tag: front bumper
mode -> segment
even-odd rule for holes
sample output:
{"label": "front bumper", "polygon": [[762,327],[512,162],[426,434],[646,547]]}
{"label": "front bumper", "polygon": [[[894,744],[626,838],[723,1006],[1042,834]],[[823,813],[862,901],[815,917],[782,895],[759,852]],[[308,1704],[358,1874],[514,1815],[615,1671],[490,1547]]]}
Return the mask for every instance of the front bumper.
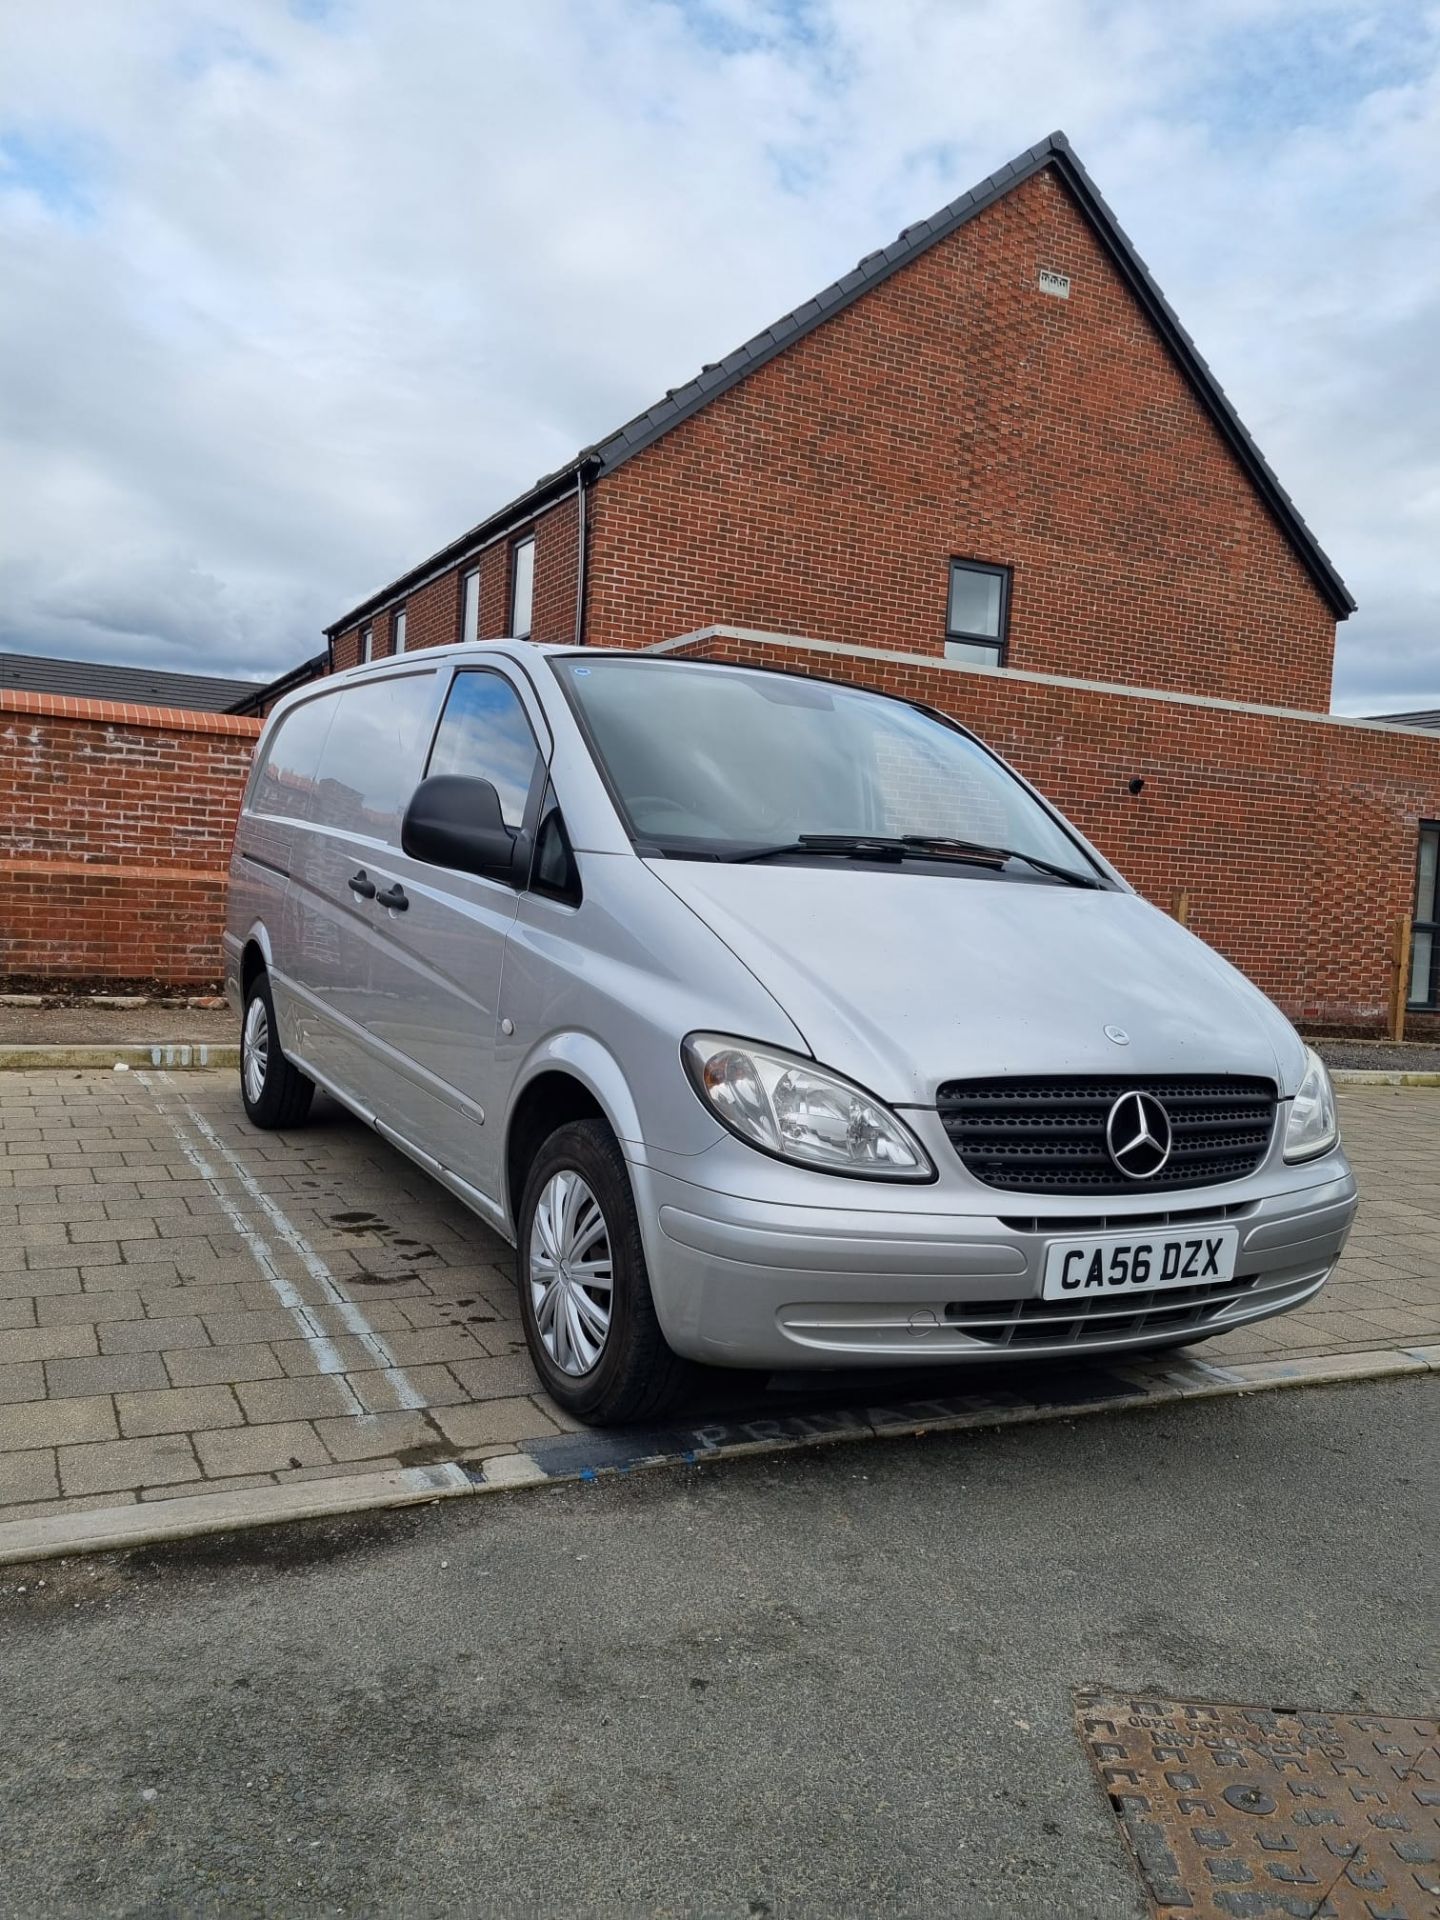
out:
{"label": "front bumper", "polygon": [[[961,1196],[933,1188],[879,1190],[842,1182],[837,1205],[791,1204],[769,1191],[762,1197],[702,1185],[652,1161],[631,1165],[657,1311],[672,1347],[707,1364],[775,1368],[978,1363],[1178,1344],[1287,1311],[1320,1291],[1344,1247],[1358,1204],[1353,1174],[1339,1150],[1303,1167],[1270,1163],[1263,1177],[1222,1187],[1131,1199],[1031,1198],[977,1187]],[[1197,1230],[1206,1225],[1232,1225],[1240,1235],[1235,1280],[1218,1286],[1147,1290],[1080,1302],[1045,1302],[1041,1296],[1046,1249],[1052,1240],[1107,1232]]]}

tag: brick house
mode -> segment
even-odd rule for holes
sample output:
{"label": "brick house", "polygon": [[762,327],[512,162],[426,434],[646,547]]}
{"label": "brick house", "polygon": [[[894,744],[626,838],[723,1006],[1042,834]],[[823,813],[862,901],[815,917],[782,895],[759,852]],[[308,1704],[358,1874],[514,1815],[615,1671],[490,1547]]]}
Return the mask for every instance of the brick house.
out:
{"label": "brick house", "polygon": [[[346,614],[326,632],[330,664],[514,632],[542,641],[673,649],[778,664],[920,697],[972,726],[1058,802],[1148,897],[1176,910],[1298,1018],[1314,1025],[1363,1031],[1384,1025],[1397,971],[1405,971],[1416,1014],[1440,1007],[1440,931],[1426,935],[1423,856],[1440,818],[1440,737],[1383,722],[1343,722],[1328,714],[1336,624],[1355,604],[1062,135],[1055,134],[855,267],[838,282]],[[1415,912],[1413,968],[1396,947]]]}
{"label": "brick house", "polygon": [[[1385,1017],[1403,916],[1428,907],[1420,861],[1440,811],[1440,742],[1385,723],[1342,722],[1329,715],[1336,624],[1355,604],[1061,133],[1054,135],[857,266],[837,283],[345,615],[326,634],[336,668],[404,649],[525,631],[538,641],[687,649],[729,659],[764,659],[921,696],[971,724],[1062,804],[1146,893],[1166,905],[1184,894],[1190,922],[1301,1019],[1343,1027],[1374,1027]],[[1415,1011],[1436,1007],[1440,940],[1418,927],[1409,997]]]}

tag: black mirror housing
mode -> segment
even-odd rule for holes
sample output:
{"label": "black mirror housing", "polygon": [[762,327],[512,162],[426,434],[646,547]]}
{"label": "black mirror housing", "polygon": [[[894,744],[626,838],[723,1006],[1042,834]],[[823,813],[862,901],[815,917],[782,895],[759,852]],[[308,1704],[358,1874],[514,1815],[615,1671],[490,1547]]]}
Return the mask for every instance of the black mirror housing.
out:
{"label": "black mirror housing", "polygon": [[414,793],[403,817],[401,840],[403,852],[418,861],[495,880],[519,888],[525,885],[529,861],[529,837],[505,826],[498,792],[490,781],[456,775],[435,775],[424,780]]}

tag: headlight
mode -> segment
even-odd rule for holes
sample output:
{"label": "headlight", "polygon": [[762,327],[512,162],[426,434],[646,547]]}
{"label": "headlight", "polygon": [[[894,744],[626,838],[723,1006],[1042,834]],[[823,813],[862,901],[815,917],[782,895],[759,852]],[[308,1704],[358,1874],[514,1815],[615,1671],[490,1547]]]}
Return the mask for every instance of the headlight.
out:
{"label": "headlight", "polygon": [[1299,1089],[1290,1105],[1284,1143],[1284,1158],[1291,1162],[1307,1160],[1328,1151],[1338,1143],[1339,1131],[1334,1093],[1325,1064],[1312,1049],[1307,1049],[1306,1069]]}
{"label": "headlight", "polygon": [[918,1181],[932,1179],[935,1171],[921,1146],[894,1113],[855,1085],[803,1058],[722,1035],[697,1032],[684,1041],[681,1054],[696,1090],[715,1115],[742,1140],[776,1157],[819,1170],[865,1178]]}

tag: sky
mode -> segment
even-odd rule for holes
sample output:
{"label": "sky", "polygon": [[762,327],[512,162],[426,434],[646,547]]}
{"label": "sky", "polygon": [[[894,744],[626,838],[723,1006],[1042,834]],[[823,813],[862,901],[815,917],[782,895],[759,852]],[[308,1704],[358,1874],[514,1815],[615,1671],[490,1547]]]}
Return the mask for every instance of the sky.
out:
{"label": "sky", "polygon": [[325,623],[1055,128],[1063,128],[1361,607],[1339,630],[1335,706],[1344,713],[1440,706],[1440,5],[1271,0],[285,0],[0,0],[0,648],[268,678],[317,650]]}

